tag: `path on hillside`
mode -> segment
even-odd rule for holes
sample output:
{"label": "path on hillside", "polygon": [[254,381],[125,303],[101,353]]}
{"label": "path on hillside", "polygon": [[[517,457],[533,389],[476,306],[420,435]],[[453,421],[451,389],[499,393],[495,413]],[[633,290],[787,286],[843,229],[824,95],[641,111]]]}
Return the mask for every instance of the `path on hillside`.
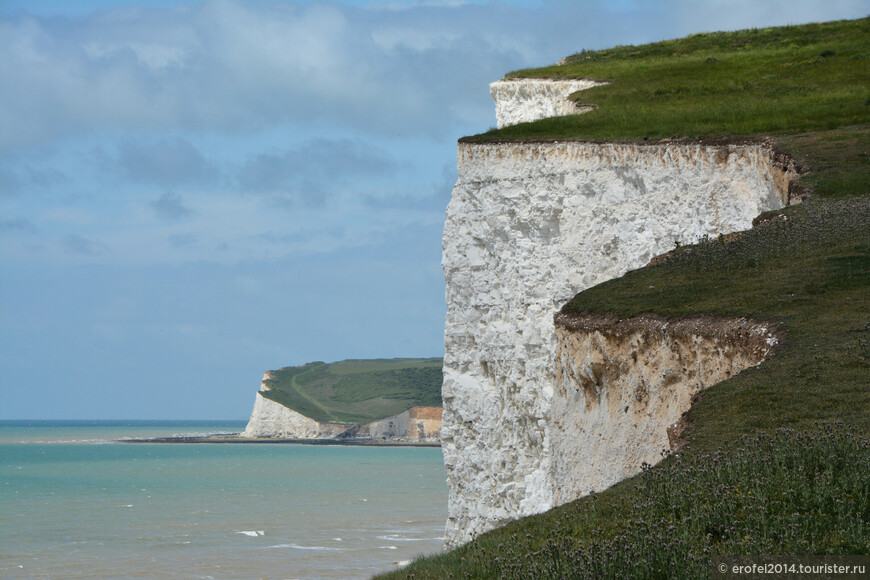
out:
{"label": "path on hillside", "polygon": [[315,406],[321,409],[329,418],[331,422],[342,423],[330,410],[318,401],[313,398],[306,392],[302,388],[296,381],[296,377],[295,375],[291,378],[290,385],[295,392]]}

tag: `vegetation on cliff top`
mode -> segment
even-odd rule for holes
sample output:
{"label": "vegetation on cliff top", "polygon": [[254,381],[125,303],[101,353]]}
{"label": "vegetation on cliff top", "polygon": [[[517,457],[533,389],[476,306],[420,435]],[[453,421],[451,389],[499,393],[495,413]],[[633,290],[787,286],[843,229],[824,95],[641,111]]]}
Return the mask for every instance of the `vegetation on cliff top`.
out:
{"label": "vegetation on cliff top", "polygon": [[266,397],[301,414],[321,422],[350,423],[365,423],[400,413],[414,406],[441,406],[442,358],[414,359],[349,360],[332,363],[315,362],[297,367],[286,367],[272,372],[266,383],[270,390],[260,392]]}
{"label": "vegetation on cliff top", "polygon": [[604,492],[507,525],[443,556],[421,560],[393,575],[412,578],[489,577],[516,578],[707,577],[712,554],[869,554],[870,541],[870,480],[866,473],[870,435],[870,62],[870,18],[854,21],[702,35],[639,47],[623,47],[573,56],[567,65],[512,73],[516,77],[579,76],[612,80],[613,84],[580,93],[583,102],[599,104],[599,109],[583,115],[543,120],[468,138],[480,142],[518,139],[638,140],[642,138],[768,138],[806,169],[800,181],[807,194],[804,203],[765,215],[751,231],[676,248],[663,264],[642,268],[578,294],[564,309],[570,313],[611,313],[623,318],[645,313],[676,318],[706,315],[748,318],[781,323],[788,335],[773,359],[706,390],[688,414],[682,452]]}
{"label": "vegetation on cliff top", "polygon": [[721,451],[693,456],[673,456],[655,468],[645,467],[643,473],[604,492],[536,516],[517,520],[445,555],[420,560],[385,577],[441,580],[449,578],[551,579],[710,578],[714,555],[868,554],[870,495],[866,474],[858,467],[870,461],[870,439],[843,424],[830,424],[809,434],[783,429],[746,438]]}
{"label": "vegetation on cliff top", "polygon": [[641,46],[624,46],[601,51],[583,52],[568,58],[567,64],[512,72],[505,78],[586,78],[611,82],[571,95],[578,103],[594,105],[598,108],[582,115],[552,118],[507,127],[461,140],[467,142],[564,138],[597,141],[755,135],[760,133],[813,131],[870,122],[870,17],[861,20],[704,34]]}

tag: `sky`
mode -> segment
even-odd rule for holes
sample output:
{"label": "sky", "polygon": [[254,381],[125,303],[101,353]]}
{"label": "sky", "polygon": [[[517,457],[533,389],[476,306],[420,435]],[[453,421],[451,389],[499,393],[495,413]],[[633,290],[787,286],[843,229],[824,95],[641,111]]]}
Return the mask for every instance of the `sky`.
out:
{"label": "sky", "polygon": [[456,140],[496,125],[488,84],[515,69],[551,64],[582,49],[646,43],[695,33],[862,17],[870,14],[870,0],[473,1],[312,1],[50,0],[0,0],[0,419],[248,419],[263,371],[317,360],[443,356],[444,286],[440,262],[444,214],[456,176]]}

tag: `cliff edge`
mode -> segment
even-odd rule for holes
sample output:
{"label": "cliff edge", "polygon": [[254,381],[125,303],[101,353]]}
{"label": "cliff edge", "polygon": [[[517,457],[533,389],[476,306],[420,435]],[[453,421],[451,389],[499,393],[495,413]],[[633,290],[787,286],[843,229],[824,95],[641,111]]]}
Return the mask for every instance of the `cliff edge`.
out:
{"label": "cliff edge", "polygon": [[[599,333],[581,337],[564,325],[558,332],[552,317],[577,292],[642,266],[675,246],[750,228],[756,215],[788,205],[790,184],[797,175],[795,167],[766,141],[719,142],[595,143],[561,140],[545,142],[459,143],[458,178],[448,208],[443,240],[446,307],[442,443],[450,490],[447,529],[447,546],[456,546],[510,520],[542,511],[635,473],[667,445],[667,428],[687,409],[695,392],[762,359],[751,355],[752,347],[724,349],[705,334],[671,334],[644,330],[616,346]],[[645,371],[624,369],[618,361],[632,353],[649,352]],[[498,103],[501,97],[515,100],[524,92],[515,86],[513,91],[493,91],[497,109],[521,109],[517,103]],[[720,371],[698,371],[694,377],[668,378],[688,367]],[[633,396],[641,398],[620,414],[615,410]],[[589,437],[605,442],[580,450]],[[759,337],[775,338],[770,329],[759,327]],[[543,93],[537,78],[527,92]],[[630,448],[642,439],[648,447],[638,452]],[[608,371],[596,372],[606,360]],[[611,372],[623,378],[606,379]],[[570,484],[559,480],[569,474]]]}

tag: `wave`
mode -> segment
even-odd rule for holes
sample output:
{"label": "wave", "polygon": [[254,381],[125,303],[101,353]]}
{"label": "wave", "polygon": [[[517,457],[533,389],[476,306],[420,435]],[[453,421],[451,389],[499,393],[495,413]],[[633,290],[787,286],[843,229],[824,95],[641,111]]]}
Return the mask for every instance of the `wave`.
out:
{"label": "wave", "polygon": [[408,542],[429,541],[442,539],[444,538],[438,537],[426,537],[420,538],[406,537],[402,537],[398,534],[388,534],[390,535],[377,536],[377,539],[389,541],[404,542]]}

